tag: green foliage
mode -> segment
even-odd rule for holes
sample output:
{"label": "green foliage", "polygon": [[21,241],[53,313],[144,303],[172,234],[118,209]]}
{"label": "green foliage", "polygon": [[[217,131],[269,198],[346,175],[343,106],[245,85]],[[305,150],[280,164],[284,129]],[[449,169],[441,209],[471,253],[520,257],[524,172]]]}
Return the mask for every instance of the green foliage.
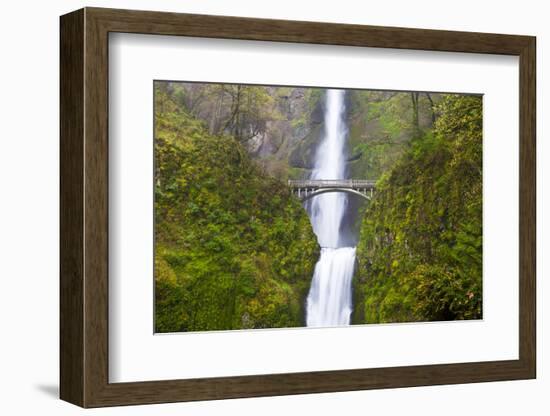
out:
{"label": "green foliage", "polygon": [[358,267],[355,285],[356,304],[353,321],[366,323],[472,319],[481,318],[482,291],[482,102],[479,96],[445,95],[436,108],[438,116],[433,133],[428,131],[411,140],[409,147],[392,169],[378,181],[376,195],[364,214],[358,251]]}
{"label": "green foliage", "polygon": [[[349,94],[349,122],[350,134],[349,139],[351,158],[350,169],[352,177],[376,179],[389,170],[399,159],[412,139],[417,136],[430,131],[433,127],[434,111],[431,104],[440,100],[440,94],[383,91],[353,90]],[[418,125],[414,124],[417,119]]]}
{"label": "green foliage", "polygon": [[180,83],[158,82],[156,88],[168,94],[178,107],[185,108],[189,115],[203,121],[205,127],[211,135],[217,135],[225,133],[233,135],[237,140],[244,144],[256,136],[266,132],[268,122],[280,119],[281,115],[277,107],[277,99],[286,92],[281,88],[278,95],[272,95],[268,87],[237,84]]}
{"label": "green foliage", "polygon": [[208,134],[204,122],[194,119],[182,102],[188,92],[159,83],[155,87],[155,294],[156,298],[155,327],[157,332],[191,331],[300,326],[303,322],[303,307],[319,248],[306,213],[284,184],[268,176],[250,158],[246,150],[233,136]]}

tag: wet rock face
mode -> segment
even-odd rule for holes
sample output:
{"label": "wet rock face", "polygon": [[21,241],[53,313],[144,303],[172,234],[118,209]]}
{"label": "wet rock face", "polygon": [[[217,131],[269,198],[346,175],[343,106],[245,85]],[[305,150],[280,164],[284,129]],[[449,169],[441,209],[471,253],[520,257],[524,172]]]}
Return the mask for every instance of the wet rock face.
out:
{"label": "wet rock face", "polygon": [[302,172],[302,177],[309,177],[309,172],[314,166],[314,162],[315,152],[322,137],[324,118],[324,99],[317,99],[315,103],[307,102],[303,89],[296,89],[296,95],[301,98],[302,104],[299,109],[299,113],[292,115],[297,119],[304,119],[304,123],[296,123],[291,133],[292,137],[292,145],[289,150],[288,159],[289,167],[298,169],[307,170],[307,172]]}
{"label": "wet rock face", "polygon": [[[277,96],[277,107],[282,117],[277,120],[268,121],[266,132],[254,138],[250,143],[249,150],[253,157],[261,159],[264,163],[264,167],[268,173],[281,179],[285,179],[289,176],[309,177],[310,171],[313,167],[313,161],[323,128],[324,101],[320,93],[317,99],[312,99],[306,88],[290,88],[287,94]],[[274,88],[272,94],[276,93]]]}
{"label": "wet rock face", "polygon": [[325,110],[324,105],[322,100],[319,100],[314,108],[311,113],[310,120],[311,124],[313,125],[317,125],[323,123],[324,119],[324,114]]}
{"label": "wet rock face", "polygon": [[297,142],[296,145],[290,154],[288,159],[290,167],[311,170],[314,166],[314,162],[315,152],[322,137],[322,125],[314,126],[305,137]]}

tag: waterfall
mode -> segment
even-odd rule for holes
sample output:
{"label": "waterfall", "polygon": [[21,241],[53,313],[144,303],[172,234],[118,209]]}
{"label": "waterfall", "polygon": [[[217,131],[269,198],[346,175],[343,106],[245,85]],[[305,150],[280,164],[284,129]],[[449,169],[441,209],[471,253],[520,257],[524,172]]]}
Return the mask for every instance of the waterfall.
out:
{"label": "waterfall", "polygon": [[[307,326],[328,326],[349,325],[352,308],[352,282],[355,260],[355,247],[346,247],[342,245],[341,227],[347,206],[347,193],[336,192],[319,195],[312,199],[309,211],[312,226],[321,247],[321,255],[316,265],[307,301]],[[311,179],[346,179],[346,166],[345,143],[347,136],[347,129],[344,119],[344,105],[345,91],[330,89],[326,95],[326,107],[324,116],[325,126],[324,135],[316,153]]]}

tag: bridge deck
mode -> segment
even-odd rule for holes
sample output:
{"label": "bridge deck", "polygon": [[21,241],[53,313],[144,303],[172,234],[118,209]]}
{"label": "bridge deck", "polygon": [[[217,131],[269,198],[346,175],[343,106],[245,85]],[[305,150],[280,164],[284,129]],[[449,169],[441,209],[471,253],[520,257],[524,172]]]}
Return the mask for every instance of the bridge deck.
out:
{"label": "bridge deck", "polygon": [[344,179],[340,180],[288,180],[288,186],[293,189],[302,189],[307,188],[311,189],[332,188],[366,189],[367,190],[374,189],[376,181],[372,180],[352,179]]}

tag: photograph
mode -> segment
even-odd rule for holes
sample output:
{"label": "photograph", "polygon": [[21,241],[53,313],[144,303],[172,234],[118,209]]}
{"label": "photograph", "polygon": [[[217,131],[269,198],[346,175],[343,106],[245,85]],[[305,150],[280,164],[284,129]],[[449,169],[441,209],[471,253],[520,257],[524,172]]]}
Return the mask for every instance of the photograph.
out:
{"label": "photograph", "polygon": [[259,85],[154,80],[154,225],[155,333],[337,326],[482,319],[482,166],[483,96],[479,94]]}

